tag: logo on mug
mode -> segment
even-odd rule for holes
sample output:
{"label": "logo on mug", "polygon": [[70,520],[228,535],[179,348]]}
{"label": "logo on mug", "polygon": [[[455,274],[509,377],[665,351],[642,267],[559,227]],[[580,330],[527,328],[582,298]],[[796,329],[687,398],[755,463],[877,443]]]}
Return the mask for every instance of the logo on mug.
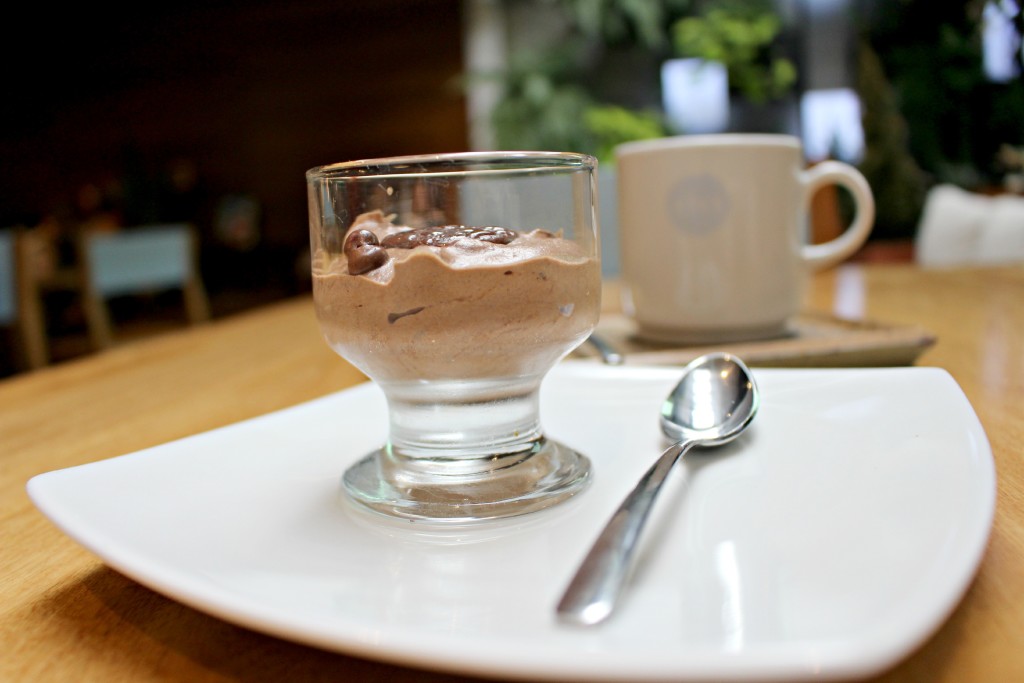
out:
{"label": "logo on mug", "polygon": [[727,216],[730,206],[728,194],[723,185],[714,177],[706,173],[684,178],[678,181],[671,187],[667,200],[667,211],[672,223],[683,232],[696,235],[708,234],[717,228]]}

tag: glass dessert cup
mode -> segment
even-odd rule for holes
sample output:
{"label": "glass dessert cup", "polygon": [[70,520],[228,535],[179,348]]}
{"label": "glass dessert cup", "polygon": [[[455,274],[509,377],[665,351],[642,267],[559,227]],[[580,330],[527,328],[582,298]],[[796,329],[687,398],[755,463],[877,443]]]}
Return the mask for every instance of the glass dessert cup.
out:
{"label": "glass dessert cup", "polygon": [[342,477],[345,492],[354,501],[380,513],[406,518],[441,521],[466,521],[519,515],[551,506],[581,491],[590,480],[590,460],[544,434],[539,417],[539,389],[546,372],[587,337],[598,320],[601,288],[594,188],[596,161],[588,155],[546,152],[492,152],[403,157],[351,162],[315,168],[307,172],[314,302],[326,343],[380,386],[388,402],[388,443],[359,459]]}

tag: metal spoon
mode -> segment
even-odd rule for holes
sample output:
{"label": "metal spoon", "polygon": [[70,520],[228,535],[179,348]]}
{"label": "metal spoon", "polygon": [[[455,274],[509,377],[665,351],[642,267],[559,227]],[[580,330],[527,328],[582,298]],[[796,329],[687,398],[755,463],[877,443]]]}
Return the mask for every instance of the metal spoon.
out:
{"label": "metal spoon", "polygon": [[758,410],[759,394],[750,371],[740,359],[726,353],[713,353],[699,357],[686,366],[682,377],[662,406],[661,425],[663,433],[678,441],[668,448],[645,474],[610,519],[580,566],[557,606],[557,614],[563,622],[594,626],[606,619],[612,612],[626,580],[643,526],[669,472],[692,446],[717,446],[733,440],[749,425]]}
{"label": "metal spoon", "polygon": [[622,365],[625,361],[623,355],[617,351],[602,337],[591,332],[587,340],[595,349],[601,357],[603,363],[610,365]]}

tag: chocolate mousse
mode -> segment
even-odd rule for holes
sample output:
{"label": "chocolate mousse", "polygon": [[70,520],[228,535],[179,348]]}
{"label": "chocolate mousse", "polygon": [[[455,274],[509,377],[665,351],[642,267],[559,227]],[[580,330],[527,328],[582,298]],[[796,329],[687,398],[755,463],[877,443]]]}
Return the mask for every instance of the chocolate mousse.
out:
{"label": "chocolate mousse", "polygon": [[347,231],[341,254],[318,248],[313,257],[313,287],[318,317],[329,345],[365,373],[377,381],[461,380],[542,375],[557,361],[585,339],[597,321],[600,305],[600,271],[598,262],[574,242],[542,229],[519,232],[500,227],[451,225],[416,229],[394,224],[379,211],[359,215]]}

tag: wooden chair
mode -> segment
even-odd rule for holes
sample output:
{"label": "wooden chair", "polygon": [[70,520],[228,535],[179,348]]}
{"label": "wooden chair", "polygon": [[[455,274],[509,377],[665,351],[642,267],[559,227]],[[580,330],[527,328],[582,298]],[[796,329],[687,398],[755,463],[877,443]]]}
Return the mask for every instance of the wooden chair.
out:
{"label": "wooden chair", "polygon": [[210,308],[205,288],[198,268],[197,241],[193,226],[185,223],[132,227],[109,233],[83,233],[78,240],[83,279],[85,313],[93,346],[105,349],[114,343],[114,335],[108,303],[111,298],[124,296],[154,294],[170,290],[181,290],[188,322],[195,325],[210,320]]}
{"label": "wooden chair", "polygon": [[18,363],[28,369],[37,369],[49,364],[49,352],[45,327],[45,317],[37,288],[37,279],[33,264],[32,236],[23,228],[0,229],[0,326],[12,327],[16,333]]}

